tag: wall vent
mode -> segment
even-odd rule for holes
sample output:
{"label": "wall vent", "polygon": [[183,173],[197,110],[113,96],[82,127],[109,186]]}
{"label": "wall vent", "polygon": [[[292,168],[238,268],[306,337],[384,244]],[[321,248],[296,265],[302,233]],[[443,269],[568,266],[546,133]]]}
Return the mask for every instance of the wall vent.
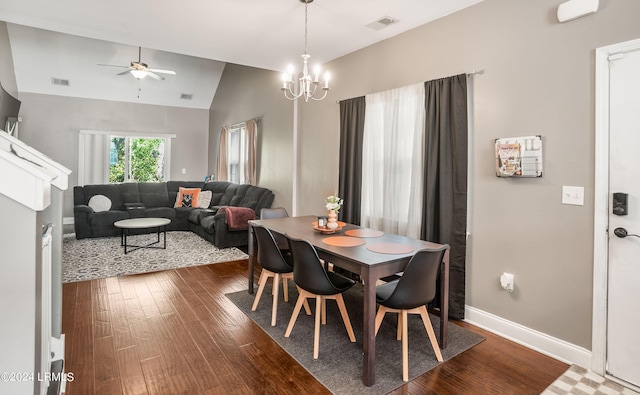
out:
{"label": "wall vent", "polygon": [[180,97],[181,99],[186,100],[192,100],[193,96],[193,94],[190,94],[182,93]]}
{"label": "wall vent", "polygon": [[64,86],[68,86],[70,85],[69,80],[65,79],[56,78],[52,78],[52,84],[55,85]]}
{"label": "wall vent", "polygon": [[398,20],[389,16],[385,16],[365,26],[375,30],[380,30],[398,22]]}

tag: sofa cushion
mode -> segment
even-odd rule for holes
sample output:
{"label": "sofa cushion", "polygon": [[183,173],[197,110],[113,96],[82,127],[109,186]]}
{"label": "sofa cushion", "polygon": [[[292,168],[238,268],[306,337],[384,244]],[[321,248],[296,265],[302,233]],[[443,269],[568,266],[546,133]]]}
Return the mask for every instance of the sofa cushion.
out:
{"label": "sofa cushion", "polygon": [[132,182],[130,183],[123,183],[119,184],[120,193],[123,204],[132,203],[140,203],[138,189],[138,183]]}
{"label": "sofa cushion", "polygon": [[198,197],[200,192],[200,188],[188,188],[180,187],[175,202],[174,207],[197,207]]}
{"label": "sofa cushion", "polygon": [[89,185],[85,186],[85,199],[88,199],[83,204],[88,204],[89,200],[96,195],[103,195],[107,197],[111,200],[111,210],[123,210],[124,208],[122,201],[120,197],[120,190],[118,184],[98,184],[96,185]]}
{"label": "sofa cushion", "polygon": [[88,206],[92,208],[96,212],[101,212],[110,210],[112,202],[107,196],[99,194],[101,195],[95,195],[89,199]]}
{"label": "sofa cushion", "polygon": [[209,207],[218,206],[220,205],[220,202],[224,193],[212,193],[212,196]]}
{"label": "sofa cushion", "polygon": [[208,208],[210,205],[212,198],[212,191],[203,191],[201,190],[198,195],[197,207],[200,208]]}
{"label": "sofa cushion", "polygon": [[195,224],[200,224],[202,219],[209,216],[214,215],[216,211],[209,209],[197,208],[192,210],[189,214],[188,219],[189,222]]}
{"label": "sofa cushion", "polygon": [[153,218],[165,218],[172,219],[176,217],[175,209],[167,207],[152,207],[145,209],[145,213],[146,217]]}
{"label": "sofa cushion", "polygon": [[174,202],[169,203],[167,190],[166,183],[138,183],[138,189],[140,198],[140,202],[147,208],[156,207],[172,207]]}

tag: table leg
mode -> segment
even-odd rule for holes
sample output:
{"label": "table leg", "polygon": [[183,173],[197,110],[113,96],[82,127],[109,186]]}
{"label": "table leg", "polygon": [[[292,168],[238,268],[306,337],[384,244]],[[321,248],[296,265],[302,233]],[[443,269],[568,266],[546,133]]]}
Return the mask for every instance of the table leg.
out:
{"label": "table leg", "polygon": [[164,238],[164,249],[166,249],[167,238],[166,237],[167,228],[166,224],[163,228]]}
{"label": "table leg", "polygon": [[124,254],[126,255],[128,253],[127,250],[127,238],[129,230],[127,229],[123,229],[124,235]]}
{"label": "table leg", "polygon": [[363,382],[366,386],[371,386],[375,384],[375,372],[376,368],[375,357],[376,350],[375,343],[375,326],[376,304],[375,296],[376,294],[376,285],[377,277],[374,271],[367,267],[362,270],[361,275],[364,281],[364,302],[363,325],[363,374],[362,378]]}
{"label": "table leg", "polygon": [[255,257],[254,234],[253,228],[250,224],[248,232],[248,253],[249,257],[248,260],[249,264],[248,293],[253,295],[254,291],[254,271]]}

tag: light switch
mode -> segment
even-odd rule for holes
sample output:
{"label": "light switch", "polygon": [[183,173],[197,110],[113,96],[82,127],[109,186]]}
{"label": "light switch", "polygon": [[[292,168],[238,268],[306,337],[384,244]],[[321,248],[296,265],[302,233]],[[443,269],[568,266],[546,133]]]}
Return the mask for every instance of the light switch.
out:
{"label": "light switch", "polygon": [[572,186],[562,186],[562,204],[575,205],[584,206],[584,187]]}
{"label": "light switch", "polygon": [[182,174],[186,174],[186,168],[182,168]]}

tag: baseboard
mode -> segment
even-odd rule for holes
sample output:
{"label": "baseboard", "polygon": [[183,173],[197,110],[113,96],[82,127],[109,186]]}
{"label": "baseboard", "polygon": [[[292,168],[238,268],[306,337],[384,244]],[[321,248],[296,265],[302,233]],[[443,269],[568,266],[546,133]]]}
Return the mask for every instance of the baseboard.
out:
{"label": "baseboard", "polygon": [[74,223],[74,217],[63,217],[63,225],[73,225]]}
{"label": "baseboard", "polygon": [[588,368],[591,368],[591,351],[524,326],[470,306],[465,305],[465,321],[529,348],[566,363],[573,364]]}

